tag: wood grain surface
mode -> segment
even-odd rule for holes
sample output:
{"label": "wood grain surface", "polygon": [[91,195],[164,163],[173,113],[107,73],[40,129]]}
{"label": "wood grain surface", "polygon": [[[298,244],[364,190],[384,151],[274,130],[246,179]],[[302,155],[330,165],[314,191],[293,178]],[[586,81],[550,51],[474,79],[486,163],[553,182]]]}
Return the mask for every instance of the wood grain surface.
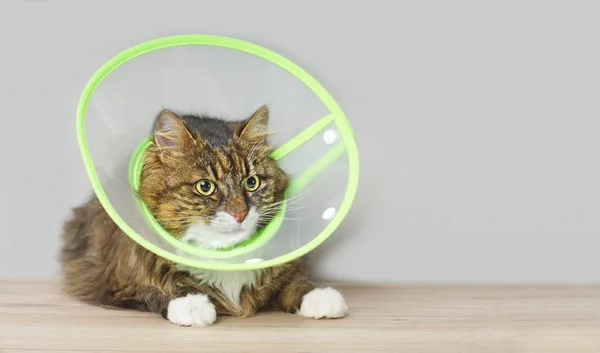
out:
{"label": "wood grain surface", "polygon": [[207,352],[211,353],[226,352],[299,352],[354,352],[497,353],[537,352],[544,353],[600,353],[600,286],[466,285],[338,285],[350,307],[350,315],[343,319],[317,321],[279,313],[268,313],[250,319],[222,318],[214,326],[191,328],[178,327],[153,314],[93,307],[75,301],[63,294],[57,282],[33,282],[0,280],[0,353],[29,352]]}

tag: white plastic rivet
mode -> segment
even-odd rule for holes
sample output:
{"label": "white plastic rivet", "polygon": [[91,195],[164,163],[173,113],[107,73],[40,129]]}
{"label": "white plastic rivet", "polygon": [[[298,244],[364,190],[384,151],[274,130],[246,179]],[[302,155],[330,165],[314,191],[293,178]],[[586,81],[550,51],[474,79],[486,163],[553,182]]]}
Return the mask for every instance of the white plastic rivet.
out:
{"label": "white plastic rivet", "polygon": [[337,135],[335,131],[333,130],[328,130],[324,132],[323,139],[326,144],[332,144],[336,141],[337,137]]}
{"label": "white plastic rivet", "polygon": [[262,262],[264,260],[261,258],[251,258],[253,259],[249,259],[244,262],[249,264]]}
{"label": "white plastic rivet", "polygon": [[323,212],[322,217],[325,220],[331,220],[335,215],[336,211],[334,207],[329,207],[331,208],[328,208]]}

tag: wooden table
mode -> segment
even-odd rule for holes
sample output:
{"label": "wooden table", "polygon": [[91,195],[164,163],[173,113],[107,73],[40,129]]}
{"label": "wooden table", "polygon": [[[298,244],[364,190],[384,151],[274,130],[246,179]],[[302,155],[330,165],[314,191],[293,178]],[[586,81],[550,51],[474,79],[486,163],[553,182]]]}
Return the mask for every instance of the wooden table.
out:
{"label": "wooden table", "polygon": [[31,352],[161,352],[245,352],[275,353],[302,352],[339,352],[500,353],[534,352],[547,353],[600,353],[600,286],[550,286],[418,285],[338,285],[345,297],[352,313],[345,319],[317,321],[279,313],[264,314],[250,319],[223,318],[215,326],[200,328],[178,327],[155,315],[130,311],[112,310],[89,306],[73,300],[63,294],[56,282],[33,282],[0,280],[0,353]]}

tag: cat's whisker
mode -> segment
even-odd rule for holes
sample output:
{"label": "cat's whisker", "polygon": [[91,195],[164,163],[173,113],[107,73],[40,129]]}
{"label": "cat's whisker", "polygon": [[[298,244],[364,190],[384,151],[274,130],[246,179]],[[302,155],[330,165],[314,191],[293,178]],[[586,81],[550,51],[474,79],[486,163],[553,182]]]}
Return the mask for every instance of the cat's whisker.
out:
{"label": "cat's whisker", "polygon": [[280,201],[272,203],[269,205],[267,206],[277,205],[285,202],[289,203],[293,201],[294,200],[302,198],[309,194],[313,189],[313,187],[309,187],[301,192],[293,196],[292,196]]}
{"label": "cat's whisker", "polygon": [[301,193],[285,200],[288,205],[291,205],[300,201],[307,197],[312,190],[312,188],[309,188],[307,189]]}
{"label": "cat's whisker", "polygon": [[[286,203],[286,209],[289,209],[289,206],[296,204],[301,201],[306,196],[304,195],[289,199],[284,203]],[[284,202],[284,201],[280,202],[279,202],[268,205],[262,208],[261,211],[266,211],[270,210],[275,209],[279,210],[282,207],[280,207]]]}
{"label": "cat's whisker", "polygon": [[[286,207],[285,211],[288,212],[295,211],[307,208],[316,204],[316,202],[312,202],[308,204],[304,204],[300,206],[290,207]],[[277,214],[280,212],[277,208],[277,210],[271,210],[261,211],[261,214],[267,214],[271,213],[273,214]]]}
{"label": "cat's whisker", "polygon": [[265,206],[260,209],[261,211],[263,210],[272,209],[276,209],[280,208],[280,206],[284,203],[282,202],[278,202],[276,203],[275,203],[268,205]]}

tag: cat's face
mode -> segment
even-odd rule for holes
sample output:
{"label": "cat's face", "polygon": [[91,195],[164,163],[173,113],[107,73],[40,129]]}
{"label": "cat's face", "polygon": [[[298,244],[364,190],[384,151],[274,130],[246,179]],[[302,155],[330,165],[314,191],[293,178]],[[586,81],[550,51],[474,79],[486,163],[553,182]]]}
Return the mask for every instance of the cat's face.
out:
{"label": "cat's face", "polygon": [[256,230],[265,225],[275,216],[289,181],[288,177],[269,156],[271,149],[266,142],[268,119],[268,110],[264,107],[255,112],[251,118],[243,122],[231,123],[188,116],[180,118],[173,112],[163,111],[157,119],[154,132],[155,145],[150,148],[146,159],[140,187],[140,194],[158,221],[167,231],[185,241],[206,248],[225,248],[242,242],[250,237]]}

